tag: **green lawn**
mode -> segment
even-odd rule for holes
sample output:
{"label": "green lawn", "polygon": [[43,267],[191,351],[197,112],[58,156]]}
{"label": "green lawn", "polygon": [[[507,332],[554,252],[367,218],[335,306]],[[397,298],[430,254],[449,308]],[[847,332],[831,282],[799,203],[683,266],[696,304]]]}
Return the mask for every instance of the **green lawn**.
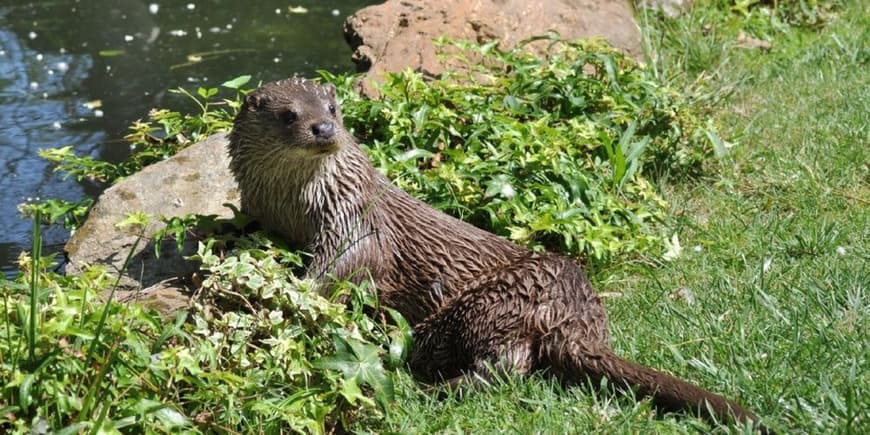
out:
{"label": "green lawn", "polygon": [[[767,425],[782,433],[868,433],[870,429],[870,300],[867,293],[870,231],[868,153],[870,140],[870,69],[868,65],[870,18],[858,1],[848,2],[824,30],[787,28],[770,33],[772,50],[739,48],[735,35],[742,26],[752,30],[755,20],[737,18],[710,29],[711,11],[697,10],[667,25],[650,21],[661,74],[690,86],[705,81],[715,98],[723,99],[713,109],[726,137],[737,145],[710,178],[681,184],[659,183],[672,217],[664,230],[677,235],[682,251],[677,259],[642,258],[592,271],[592,279],[605,297],[617,352],[629,358],[673,373],[740,402],[759,414]],[[508,379],[492,388],[467,391],[460,397],[436,398],[409,388],[384,421],[359,421],[364,430],[407,432],[628,432],[635,433],[708,431],[707,424],[686,415],[659,415],[648,404],[593,388],[563,388],[541,377],[528,380]]]}

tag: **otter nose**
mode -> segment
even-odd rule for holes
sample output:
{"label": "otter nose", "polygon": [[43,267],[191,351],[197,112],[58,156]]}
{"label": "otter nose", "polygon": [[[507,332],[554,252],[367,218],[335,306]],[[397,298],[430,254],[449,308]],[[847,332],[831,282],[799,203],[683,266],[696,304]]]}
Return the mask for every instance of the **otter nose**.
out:
{"label": "otter nose", "polygon": [[311,131],[314,136],[319,139],[331,139],[335,134],[335,124],[331,121],[323,121],[312,124]]}

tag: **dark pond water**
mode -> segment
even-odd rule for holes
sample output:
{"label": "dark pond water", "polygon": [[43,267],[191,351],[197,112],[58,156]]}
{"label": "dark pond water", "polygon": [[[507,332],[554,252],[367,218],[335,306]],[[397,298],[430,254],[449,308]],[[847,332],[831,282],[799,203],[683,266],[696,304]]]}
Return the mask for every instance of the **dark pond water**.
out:
{"label": "dark pond water", "polygon": [[[232,0],[58,0],[44,1],[0,0],[0,268],[9,275],[19,252],[29,248],[31,222],[21,219],[16,205],[35,198],[62,198],[72,200],[100,194],[101,186],[63,179],[35,154],[38,149],[71,145],[78,153],[115,161],[124,158],[128,147],[120,140],[132,121],[146,117],[148,110],[155,107],[184,108],[184,99],[166,91],[181,86],[193,90],[200,86],[213,87],[242,74],[252,74],[254,82],[272,80],[294,75],[311,75],[320,68],[336,72],[352,70],[350,51],[341,34],[344,19],[358,9],[378,1]],[[68,235],[57,227],[44,234],[50,249],[59,250]],[[85,103],[100,101],[98,109]]]}

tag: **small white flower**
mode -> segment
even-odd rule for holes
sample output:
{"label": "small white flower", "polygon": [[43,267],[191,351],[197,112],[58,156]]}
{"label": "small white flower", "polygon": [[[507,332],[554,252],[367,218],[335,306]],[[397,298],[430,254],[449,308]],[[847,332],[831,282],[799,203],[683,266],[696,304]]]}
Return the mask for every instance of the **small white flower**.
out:
{"label": "small white flower", "polygon": [[846,251],[845,247],[841,246],[837,246],[836,251],[837,254],[841,256],[842,256],[846,255],[847,251]]}

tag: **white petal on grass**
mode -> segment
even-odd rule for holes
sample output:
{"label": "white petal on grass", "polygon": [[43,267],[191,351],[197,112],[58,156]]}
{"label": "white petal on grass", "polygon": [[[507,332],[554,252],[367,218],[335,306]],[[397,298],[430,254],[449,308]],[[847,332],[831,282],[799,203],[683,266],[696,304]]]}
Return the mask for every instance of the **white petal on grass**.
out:
{"label": "white petal on grass", "polygon": [[680,256],[682,252],[682,248],[679,241],[678,235],[675,232],[670,239],[671,240],[666,239],[665,241],[666,251],[663,255],[663,259],[667,261],[671,261],[676,259]]}

